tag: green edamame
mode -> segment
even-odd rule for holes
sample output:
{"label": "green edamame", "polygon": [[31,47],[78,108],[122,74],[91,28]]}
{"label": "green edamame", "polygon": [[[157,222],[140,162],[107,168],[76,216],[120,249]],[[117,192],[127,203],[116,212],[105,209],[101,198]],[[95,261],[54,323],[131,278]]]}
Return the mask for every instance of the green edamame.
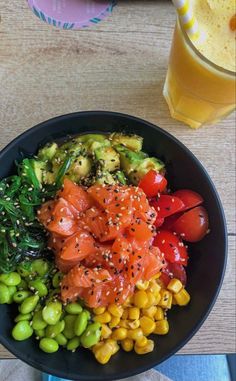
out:
{"label": "green edamame", "polygon": [[58,301],[51,301],[43,308],[42,313],[43,318],[47,324],[51,325],[55,325],[60,319],[62,312],[62,304]]}
{"label": "green edamame", "polygon": [[80,338],[82,346],[85,348],[89,348],[98,343],[100,339],[101,335],[101,327],[100,323],[91,323],[93,324],[89,324],[84,332]]}
{"label": "green edamame", "polygon": [[29,321],[31,319],[32,315],[33,314],[30,313],[26,314],[18,314],[14,320],[16,323],[20,321],[28,320]]}
{"label": "green edamame", "polygon": [[82,311],[76,318],[74,324],[74,332],[76,336],[80,336],[85,330],[87,326],[88,322],[88,317],[86,311]]}
{"label": "green edamame", "polygon": [[58,272],[53,276],[52,281],[52,283],[54,288],[58,288],[60,285],[61,281],[63,277],[63,274],[59,272]]}
{"label": "green edamame", "polygon": [[89,311],[87,310],[83,310],[85,311],[87,315],[87,319],[90,320],[91,319],[91,315]]}
{"label": "green edamame", "polygon": [[75,337],[71,339],[70,339],[67,344],[66,348],[68,349],[66,350],[74,351],[78,348],[80,344],[80,340],[79,337]]}
{"label": "green edamame", "polygon": [[19,274],[16,272],[10,272],[12,273],[5,274],[1,274],[0,277],[0,281],[6,285],[9,286],[16,286],[21,282],[21,278]]}
{"label": "green edamame", "polygon": [[32,336],[33,332],[33,330],[31,326],[30,325],[29,321],[28,321],[24,320],[26,321],[21,321],[16,324],[12,331],[12,335],[14,339],[18,341],[22,341],[27,339]]}
{"label": "green edamame", "polygon": [[17,286],[17,287],[19,291],[24,290],[28,290],[28,286],[26,281],[23,279],[21,279],[21,281]]}
{"label": "green edamame", "polygon": [[39,296],[39,297],[43,297],[47,295],[48,294],[48,290],[45,284],[39,279],[36,279],[29,282],[29,288],[33,290],[36,290]]}
{"label": "green edamame", "polygon": [[55,338],[55,339],[59,345],[64,346],[66,345],[68,341],[67,338],[62,334],[64,333],[59,333]]}
{"label": "green edamame", "polygon": [[32,270],[32,263],[29,261],[25,261],[18,265],[17,270],[18,273],[24,278],[29,276],[32,275],[33,271]]}
{"label": "green edamame", "polygon": [[16,286],[8,286],[9,295],[9,299],[8,304],[14,303],[13,302],[13,297],[17,290]]}
{"label": "green edamame", "polygon": [[5,284],[1,283],[0,284],[0,304],[4,304],[9,302],[10,300],[10,295],[8,287]]}
{"label": "green edamame", "polygon": [[31,292],[27,291],[18,291],[14,293],[13,298],[14,302],[21,304],[19,303],[21,303],[27,298],[31,295],[32,295]]}
{"label": "green edamame", "polygon": [[41,330],[45,328],[46,328],[47,324],[44,320],[42,314],[42,310],[39,310],[35,312],[33,316],[32,323],[32,328],[35,330]]}
{"label": "green edamame", "polygon": [[39,338],[37,339],[45,337],[45,330],[43,329],[39,329],[41,330],[37,330],[33,331],[35,332],[36,339]]}
{"label": "green edamame", "polygon": [[80,304],[78,303],[72,303],[68,304],[65,308],[65,310],[68,314],[77,315],[81,313],[83,309],[82,308]]}
{"label": "green edamame", "polygon": [[49,269],[49,266],[48,262],[42,259],[37,259],[32,262],[32,268],[33,272],[36,272],[39,276],[43,277],[44,276],[48,273]]}
{"label": "green edamame", "polygon": [[39,346],[41,350],[47,353],[54,353],[59,350],[59,346],[56,340],[49,338],[42,338],[40,341]]}
{"label": "green edamame", "polygon": [[65,323],[65,327],[62,333],[63,333],[66,338],[69,339],[73,338],[75,335],[74,329],[74,325],[76,317],[76,315],[66,315],[64,318]]}
{"label": "green edamame", "polygon": [[20,306],[20,313],[25,314],[32,312],[35,308],[39,300],[39,296],[37,295],[33,295],[28,297],[22,302],[22,304]]}
{"label": "green edamame", "polygon": [[49,338],[54,338],[58,335],[64,330],[65,326],[65,322],[66,321],[62,320],[60,321],[54,325],[48,325],[45,331],[45,336]]}

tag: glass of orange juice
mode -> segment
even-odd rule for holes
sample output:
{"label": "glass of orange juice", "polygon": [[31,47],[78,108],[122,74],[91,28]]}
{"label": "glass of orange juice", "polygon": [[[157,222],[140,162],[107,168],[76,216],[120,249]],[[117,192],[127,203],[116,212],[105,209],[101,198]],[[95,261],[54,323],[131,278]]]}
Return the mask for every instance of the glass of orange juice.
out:
{"label": "glass of orange juice", "polygon": [[[174,33],[167,75],[164,87],[163,94],[167,102],[172,117],[185,123],[193,128],[197,128],[205,124],[214,124],[230,113],[235,109],[236,84],[235,83],[235,31],[230,28],[230,20],[228,20],[229,13],[221,18],[221,23],[220,25],[216,11],[209,20],[209,24],[205,26],[207,36],[204,43],[198,44],[190,39],[178,17]],[[204,12],[205,17],[212,9],[204,8],[209,1],[194,0],[195,3],[202,8],[196,9],[196,14],[203,22],[200,27],[204,28],[204,17],[200,13]],[[223,0],[216,0],[213,7],[221,3],[222,7]]]}

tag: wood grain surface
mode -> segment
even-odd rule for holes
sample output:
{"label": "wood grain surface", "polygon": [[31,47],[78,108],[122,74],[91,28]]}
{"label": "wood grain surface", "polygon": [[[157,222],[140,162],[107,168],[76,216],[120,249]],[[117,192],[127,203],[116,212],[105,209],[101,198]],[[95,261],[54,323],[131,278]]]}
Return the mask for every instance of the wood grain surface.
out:
{"label": "wood grain surface", "polygon": [[[165,77],[175,17],[174,10],[169,1],[143,0],[120,0],[111,17],[93,28],[81,31],[65,31],[53,28],[43,23],[34,16],[24,0],[0,1],[0,149],[18,135],[35,124],[57,115],[82,110],[109,110],[123,112],[144,118],[170,132],[183,142],[201,161],[211,176],[217,188],[224,206],[228,226],[229,240],[229,257],[225,279],[218,299],[209,317],[196,335],[180,352],[188,354],[203,353],[227,353],[236,352],[235,335],[235,237],[236,233],[235,220],[235,115],[232,115],[218,125],[206,127],[195,131],[170,118],[167,106],[162,95],[163,82]],[[0,359],[13,357],[0,345]]]}

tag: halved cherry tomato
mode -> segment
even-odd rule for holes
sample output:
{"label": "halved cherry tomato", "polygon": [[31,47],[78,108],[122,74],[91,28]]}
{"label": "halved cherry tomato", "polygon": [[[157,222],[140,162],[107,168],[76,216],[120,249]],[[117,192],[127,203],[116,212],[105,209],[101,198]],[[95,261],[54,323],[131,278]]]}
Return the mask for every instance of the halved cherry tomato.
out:
{"label": "halved cherry tomato", "polygon": [[183,213],[179,212],[164,219],[164,222],[162,226],[162,229],[172,231],[172,227],[175,222],[182,214]]}
{"label": "halved cherry tomato", "polygon": [[161,175],[161,174],[154,170],[150,170],[141,180],[138,185],[145,193],[148,197],[153,197],[162,192],[166,189],[167,183],[167,181],[164,176]]}
{"label": "halved cherry tomato", "polygon": [[181,236],[183,240],[190,242],[196,242],[201,240],[206,234],[209,227],[209,223],[208,214],[205,208],[201,206],[198,206],[182,214],[172,226],[172,230]]}
{"label": "halved cherry tomato", "polygon": [[193,191],[188,189],[182,189],[173,193],[173,196],[177,197],[183,201],[185,207],[181,210],[184,211],[190,209],[202,204],[204,200],[203,199],[201,195],[196,192]]}
{"label": "halved cherry tomato", "polygon": [[180,239],[177,236],[170,232],[165,230],[160,230],[162,231],[159,231],[154,240],[154,241],[153,245],[158,247],[160,249],[161,253],[163,253],[166,260],[172,263],[178,263],[183,265],[187,265],[188,256],[187,251],[184,245]]}
{"label": "halved cherry tomato", "polygon": [[165,218],[178,212],[179,212],[184,209],[185,206],[183,202],[177,197],[170,195],[161,195],[158,199],[151,202],[151,204],[157,212],[158,214],[158,218]]}
{"label": "halved cherry tomato", "polygon": [[165,220],[164,219],[164,218],[157,217],[154,223],[154,226],[157,228],[161,227],[163,224]]}
{"label": "halved cherry tomato", "polygon": [[179,279],[183,285],[184,286],[186,285],[187,279],[186,273],[185,269],[183,265],[177,263],[173,263],[167,262],[166,265],[167,266],[162,269],[162,274],[160,278],[164,284],[166,286],[167,286],[171,279],[174,278]]}

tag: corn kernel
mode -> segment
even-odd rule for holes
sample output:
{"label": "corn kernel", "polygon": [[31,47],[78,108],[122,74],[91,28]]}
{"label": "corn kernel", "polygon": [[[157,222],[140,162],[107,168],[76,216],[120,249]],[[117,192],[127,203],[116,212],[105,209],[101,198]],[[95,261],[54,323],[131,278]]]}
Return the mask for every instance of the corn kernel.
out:
{"label": "corn kernel", "polygon": [[108,343],[104,343],[104,344],[100,346],[100,347],[95,350],[94,349],[94,354],[97,361],[102,364],[104,365],[109,362],[110,359],[113,353],[113,349],[112,345]]}
{"label": "corn kernel", "polygon": [[151,280],[155,280],[160,278],[161,274],[161,272],[159,272],[151,278]]}
{"label": "corn kernel", "polygon": [[134,295],[134,303],[136,307],[141,308],[145,308],[148,302],[148,297],[145,291],[144,290],[141,290],[137,291]]}
{"label": "corn kernel", "polygon": [[157,311],[157,307],[155,306],[151,306],[151,307],[143,309],[142,310],[142,314],[145,316],[147,316],[153,319]]}
{"label": "corn kernel", "polygon": [[139,338],[143,336],[143,332],[141,328],[139,328],[132,330],[128,330],[127,337],[133,340],[137,340]]}
{"label": "corn kernel", "polygon": [[99,315],[97,315],[94,317],[94,321],[98,322],[102,324],[103,323],[109,323],[111,320],[111,315],[110,313],[106,311],[106,312],[103,313]]}
{"label": "corn kernel", "polygon": [[156,326],[154,321],[150,318],[146,316],[142,316],[140,319],[140,326],[142,329],[144,335],[147,336],[151,334],[155,329]]}
{"label": "corn kernel", "polygon": [[129,321],[127,320],[122,320],[124,319],[120,320],[119,324],[119,328],[120,327],[129,329],[130,328],[129,325]]}
{"label": "corn kernel", "polygon": [[157,309],[157,310],[154,316],[154,319],[158,321],[161,320],[165,319],[164,318],[164,312],[162,308],[158,306]]}
{"label": "corn kernel", "polygon": [[130,320],[135,320],[139,319],[140,315],[140,311],[139,308],[135,307],[130,307],[128,311],[128,316]]}
{"label": "corn kernel", "polygon": [[154,342],[152,340],[148,340],[147,344],[145,346],[141,347],[140,347],[135,343],[134,349],[136,353],[142,355],[142,354],[146,354],[152,352],[154,348]]}
{"label": "corn kernel", "polygon": [[125,308],[122,315],[122,319],[124,319],[124,320],[128,319],[129,311],[129,309],[127,308]]}
{"label": "corn kernel", "polygon": [[120,318],[118,317],[113,316],[108,324],[111,329],[116,327],[118,326],[120,322]]}
{"label": "corn kernel", "polygon": [[122,318],[121,317],[122,315],[124,310],[123,309],[122,307],[115,304],[112,304],[108,306],[108,312],[112,315],[116,317]]}
{"label": "corn kernel", "polygon": [[101,336],[103,339],[107,339],[112,333],[112,330],[106,325],[108,324],[102,324],[101,327]]}
{"label": "corn kernel", "polygon": [[133,296],[131,295],[124,301],[123,306],[123,307],[127,307],[128,305],[128,307],[132,305],[133,301]]}
{"label": "corn kernel", "polygon": [[127,338],[127,332],[128,332],[126,328],[117,328],[117,329],[113,331],[112,335],[112,339],[115,340],[119,341],[121,340],[125,340],[123,339]]}
{"label": "corn kernel", "polygon": [[122,347],[124,351],[129,352],[133,350],[134,344],[133,340],[132,340],[128,338],[127,338],[121,341],[121,347]]}
{"label": "corn kernel", "polygon": [[96,307],[98,308],[94,308],[93,311],[94,314],[97,315],[103,314],[105,311],[106,310],[105,307]]}
{"label": "corn kernel", "polygon": [[161,296],[161,300],[160,300],[159,304],[161,307],[170,309],[171,308],[172,300],[172,294],[167,290],[164,289],[160,291]]}
{"label": "corn kernel", "polygon": [[116,340],[110,338],[106,340],[106,344],[108,344],[112,346],[112,355],[116,354],[119,350],[120,348]]}
{"label": "corn kernel", "polygon": [[167,287],[168,290],[176,294],[177,293],[183,288],[183,286],[180,280],[178,279],[172,278],[174,279],[171,279]]}
{"label": "corn kernel", "polygon": [[159,284],[155,281],[150,281],[149,284],[149,288],[147,289],[155,295],[153,296],[159,295],[161,288]]}
{"label": "corn kernel", "polygon": [[155,305],[158,305],[161,299],[161,295],[160,292],[156,294],[155,297]]}
{"label": "corn kernel", "polygon": [[141,280],[136,283],[136,288],[140,290],[147,290],[149,286],[149,281],[143,281]]}
{"label": "corn kernel", "polygon": [[143,337],[138,338],[135,343],[137,345],[135,346],[142,347],[143,347],[147,345],[148,341],[148,340],[145,336],[141,336]]}
{"label": "corn kernel", "polygon": [[167,320],[163,319],[164,320],[160,320],[156,322],[156,326],[154,331],[152,332],[155,334],[162,335],[166,335],[169,331],[169,324]]}
{"label": "corn kernel", "polygon": [[134,329],[138,328],[140,325],[140,321],[138,320],[134,320],[132,321],[128,321],[129,328]]}
{"label": "corn kernel", "polygon": [[155,296],[152,292],[148,290],[146,293],[148,298],[148,301],[145,307],[146,308],[148,308],[154,305],[156,300]]}
{"label": "corn kernel", "polygon": [[102,346],[105,344],[103,343],[105,342],[101,341],[99,342],[92,347],[92,352],[95,353],[96,351],[97,350]]}
{"label": "corn kernel", "polygon": [[184,306],[188,304],[190,300],[190,296],[186,289],[184,287],[181,291],[175,294],[174,293],[174,298],[178,305],[180,306]]}

